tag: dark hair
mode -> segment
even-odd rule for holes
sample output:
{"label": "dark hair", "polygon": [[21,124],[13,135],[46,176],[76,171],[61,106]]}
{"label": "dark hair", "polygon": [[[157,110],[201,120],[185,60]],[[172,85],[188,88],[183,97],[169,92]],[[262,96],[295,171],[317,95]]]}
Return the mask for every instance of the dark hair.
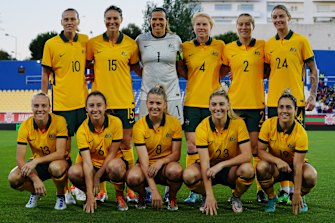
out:
{"label": "dark hair", "polygon": [[255,27],[255,23],[254,19],[252,15],[248,13],[243,13],[239,15],[236,21],[236,25],[237,24],[240,17],[244,16],[249,17],[253,26],[254,29]]}
{"label": "dark hair", "polygon": [[105,16],[107,12],[111,10],[114,10],[118,12],[121,18],[122,18],[122,12],[121,8],[118,7],[114,5],[109,6],[105,11],[104,14]]}
{"label": "dark hair", "polygon": [[291,15],[286,6],[282,5],[276,5],[273,9],[271,13],[272,14],[275,9],[280,9],[284,11],[285,11],[285,12],[290,19],[291,17]]}
{"label": "dark hair", "polygon": [[165,9],[161,7],[157,7],[155,8],[151,11],[150,16],[150,18],[153,12],[164,12],[166,20],[167,18],[168,20],[168,15],[166,9]]}
{"label": "dark hair", "polygon": [[[214,96],[220,96],[225,97],[229,104],[229,98],[227,92],[222,88],[224,87],[222,87],[218,89],[213,92],[212,93],[209,98],[209,102]],[[236,119],[240,117],[231,109],[231,106],[228,111],[228,116],[232,119]]]}
{"label": "dark hair", "polygon": [[292,103],[293,102],[295,109],[297,108],[297,102],[296,98],[292,95],[289,88],[285,89],[284,91],[278,100],[278,105],[279,103],[279,101],[283,98],[287,98],[291,99]]}
{"label": "dark hair", "polygon": [[88,99],[92,96],[100,96],[102,98],[106,105],[107,105],[107,101],[105,96],[104,95],[104,94],[99,91],[93,91],[89,93],[86,99],[85,105],[86,104],[87,106],[87,103]]}
{"label": "dark hair", "polygon": [[159,84],[157,84],[157,85],[150,89],[147,95],[147,99],[148,98],[150,93],[151,94],[159,95],[163,96],[165,102],[167,102],[167,96],[165,90],[163,86]]}
{"label": "dark hair", "polygon": [[63,15],[65,12],[72,11],[76,13],[77,15],[77,19],[79,19],[79,14],[77,10],[73,8],[69,8],[65,10],[64,10],[62,14],[62,18],[63,16]]}

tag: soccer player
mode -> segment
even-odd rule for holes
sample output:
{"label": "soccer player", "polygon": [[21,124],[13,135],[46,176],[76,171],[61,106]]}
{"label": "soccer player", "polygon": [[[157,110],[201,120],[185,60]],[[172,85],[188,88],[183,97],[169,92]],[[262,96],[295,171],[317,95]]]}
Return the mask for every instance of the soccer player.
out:
{"label": "soccer player", "polygon": [[[305,121],[305,110],[310,111],[314,109],[316,103],[317,85],[318,79],[316,66],[312,49],[306,37],[292,31],[289,27],[289,23],[291,19],[291,15],[284,5],[278,5],[273,8],[271,15],[272,21],[277,31],[276,35],[266,42],[265,49],[265,63],[268,63],[271,69],[269,80],[268,96],[267,100],[268,112],[268,117],[270,118],[277,115],[277,103],[281,94],[286,88],[290,88],[297,101],[298,110],[297,113],[297,118],[304,127]],[[290,189],[288,182],[282,182],[279,201],[290,204],[290,202],[288,194],[293,192],[293,184]],[[304,86],[305,74],[305,65],[307,65],[310,70],[310,91],[309,96],[305,102]]]}
{"label": "soccer player", "polygon": [[79,128],[77,134],[77,141],[82,161],[77,163],[70,168],[68,172],[70,180],[74,185],[82,190],[86,191],[87,199],[83,209],[88,213],[93,213],[96,207],[95,195],[100,191],[100,182],[108,181],[112,181],[116,190],[117,209],[121,211],[128,210],[128,206],[124,200],[123,193],[126,172],[128,168],[127,162],[125,161],[120,149],[120,145],[123,137],[122,122],[118,117],[106,114],[107,105],[105,96],[100,91],[93,91],[87,96],[86,107],[88,117]]}
{"label": "soccer player", "polygon": [[[263,81],[264,65],[264,48],[265,42],[262,40],[257,40],[252,37],[252,31],[254,30],[255,26],[254,18],[248,13],[243,13],[238,16],[236,23],[236,28],[238,32],[239,38],[238,40],[227,44],[224,50],[224,65],[230,68],[231,76],[231,84],[228,93],[231,103],[231,107],[245,122],[248,129],[254,161],[253,164],[255,169],[258,161],[257,152],[258,135],[261,126],[265,119],[265,110],[264,87]],[[267,201],[265,195],[257,181],[257,201],[261,203],[266,203]]]}
{"label": "soccer player", "polygon": [[[86,46],[88,39],[87,35],[77,33],[79,23],[80,23],[78,11],[72,8],[68,8],[62,14],[61,23],[63,27],[63,31],[59,35],[52,38],[47,41],[44,47],[42,62],[42,79],[41,88],[42,92],[47,93],[49,80],[50,80],[52,87],[52,112],[62,116],[66,119],[69,136],[67,143],[67,152],[70,153],[71,147],[71,138],[75,133],[82,122],[86,118],[85,101],[88,91],[84,75],[86,59]],[[75,201],[70,193],[66,192],[66,202],[69,203],[75,204]]]}
{"label": "soccer player", "polygon": [[292,210],[294,214],[302,213],[308,211],[308,207],[304,196],[309,193],[316,184],[317,177],[317,173],[313,166],[308,163],[306,159],[306,154],[308,150],[308,139],[306,131],[295,118],[298,109],[298,105],[295,97],[286,90],[280,97],[278,101],[278,117],[273,117],[265,121],[262,126],[259,136],[259,141],[258,146],[260,161],[257,166],[257,177],[259,182],[269,198],[265,211],[270,213],[275,212],[277,197],[273,188],[274,183],[284,180],[288,180],[294,182],[294,191],[292,195]]}
{"label": "soccer player", "polygon": [[230,107],[229,97],[224,90],[219,89],[215,91],[210,95],[209,104],[209,108],[211,115],[203,120],[196,129],[196,146],[198,150],[200,161],[191,165],[184,170],[183,177],[185,183],[189,189],[194,191],[203,195],[203,202],[199,210],[205,214],[216,215],[217,213],[218,205],[214,194],[212,186],[218,184],[229,186],[233,191],[231,199],[232,211],[239,213],[243,211],[242,203],[240,199],[241,195],[250,187],[255,177],[254,170],[251,163],[251,147],[248,132],[244,121],[235,114]]}
{"label": "soccer player", "polygon": [[[179,72],[183,70],[178,69],[182,66],[182,61],[181,40],[179,36],[170,31],[167,14],[164,8],[157,7],[151,11],[150,18],[151,31],[138,36],[136,40],[139,48],[141,61],[143,68],[141,75],[142,79],[140,97],[139,117],[146,116],[148,113],[146,104],[147,94],[151,88],[158,84],[162,85],[166,89],[167,99],[167,108],[169,114],[177,118],[182,125],[184,122],[180,89],[179,85],[177,69]],[[150,198],[150,192],[147,187],[147,199],[148,203],[151,203]],[[166,192],[164,196],[165,200],[168,196],[168,188],[166,188]]]}
{"label": "soccer player", "polygon": [[[50,114],[50,98],[43,92],[35,94],[32,98],[32,106],[33,116],[22,122],[18,133],[16,159],[17,166],[9,173],[8,180],[11,187],[17,190],[21,191],[25,190],[31,193],[30,198],[25,208],[33,208],[37,207],[38,200],[47,194],[46,188],[43,182],[48,179],[52,179],[57,189],[55,209],[62,210],[66,208],[65,197],[65,187],[68,179],[67,170],[71,164],[71,160],[66,154],[66,144],[68,133],[65,119],[61,116]],[[25,162],[25,157],[27,153],[27,147],[28,143],[33,155]]]}
{"label": "soccer player", "polygon": [[[197,161],[199,158],[195,144],[195,130],[198,124],[206,117],[210,115],[208,108],[210,94],[215,90],[220,89],[220,70],[222,63],[222,58],[225,45],[223,41],[214,39],[209,35],[214,23],[213,19],[208,14],[200,12],[193,15],[192,20],[193,29],[196,35],[196,38],[190,41],[184,42],[182,45],[182,49],[184,57],[184,61],[187,69],[186,79],[187,79],[186,91],[184,101],[184,123],[183,128],[185,133],[187,144],[187,148],[186,167]],[[198,195],[191,192],[185,202],[188,203],[194,203],[200,200]]]}
{"label": "soccer player", "polygon": [[[132,86],[132,81],[130,72],[132,69],[137,70],[139,66],[138,48],[136,42],[119,30],[123,19],[122,16],[122,11],[119,7],[112,5],[105,10],[104,15],[104,20],[107,31],[89,40],[87,47],[87,60],[94,63],[94,80],[92,84],[92,91],[97,90],[103,93],[107,100],[107,112],[117,116],[121,119],[123,126],[123,139],[121,143],[121,147],[125,160],[129,163],[130,167],[134,165],[134,157],[131,143],[132,135],[132,130],[135,120],[135,116],[134,107],[135,109],[134,96]],[[135,200],[136,198],[132,191],[128,191],[129,200]]]}
{"label": "soccer player", "polygon": [[138,120],[134,126],[133,133],[134,142],[139,160],[138,164],[131,168],[127,176],[127,185],[135,191],[139,193],[137,208],[142,209],[146,207],[145,196],[146,194],[145,187],[149,186],[152,193],[152,208],[161,209],[163,201],[156,184],[168,186],[170,188],[168,200],[168,205],[167,209],[175,212],[178,208],[176,196],[178,191],[181,187],[183,182],[182,177],[182,167],[179,162],[181,151],[182,128],[178,119],[165,113],[167,109],[167,96],[162,85],[158,85],[150,90],[147,95],[146,103],[149,114]]}

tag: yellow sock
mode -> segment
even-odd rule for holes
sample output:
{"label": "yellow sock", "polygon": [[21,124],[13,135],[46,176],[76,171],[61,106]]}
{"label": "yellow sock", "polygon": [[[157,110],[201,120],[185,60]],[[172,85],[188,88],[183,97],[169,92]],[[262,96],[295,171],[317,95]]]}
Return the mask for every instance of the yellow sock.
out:
{"label": "yellow sock", "polygon": [[272,176],[270,179],[266,180],[259,181],[260,184],[265,193],[267,194],[270,199],[274,197],[275,195],[273,184],[274,184],[274,179]]}
{"label": "yellow sock", "polygon": [[133,148],[129,148],[131,149],[123,149],[122,152],[124,160],[126,160],[128,162],[129,168],[133,167],[135,163],[134,160],[134,155]]}
{"label": "yellow sock", "polygon": [[106,181],[102,182],[100,184],[100,193],[107,193],[106,185]]}
{"label": "yellow sock", "polygon": [[238,177],[236,180],[236,186],[234,190],[234,195],[237,197],[241,197],[242,194],[245,193],[252,184],[255,178],[254,175],[253,177],[248,179],[246,178]]}
{"label": "yellow sock", "polygon": [[[257,165],[260,160],[259,157],[256,156],[256,158],[254,155],[253,160],[253,167],[255,171],[256,174],[256,170]],[[262,190],[261,186],[257,179],[256,175],[255,176],[256,180],[257,192],[259,191],[263,191]]]}

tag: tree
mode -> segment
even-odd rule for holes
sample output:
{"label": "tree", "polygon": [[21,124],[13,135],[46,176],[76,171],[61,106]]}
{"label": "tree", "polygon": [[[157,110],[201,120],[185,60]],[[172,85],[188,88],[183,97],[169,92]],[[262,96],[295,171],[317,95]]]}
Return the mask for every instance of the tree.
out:
{"label": "tree", "polygon": [[224,44],[227,44],[236,40],[238,40],[238,36],[235,32],[229,31],[230,32],[226,32],[226,33],[215,36],[213,37],[216,39],[222,40],[226,43]]}
{"label": "tree", "polygon": [[59,33],[53,31],[49,32],[38,34],[38,36],[30,42],[29,48],[31,52],[32,60],[40,60],[42,59],[43,51],[44,46],[46,41],[51,38],[57,35]]}
{"label": "tree", "polygon": [[136,39],[137,36],[142,33],[140,28],[133,23],[129,23],[126,27],[121,30],[121,32],[127,35],[133,39]]}
{"label": "tree", "polygon": [[1,50],[0,51],[0,60],[12,60],[13,59],[8,52]]}
{"label": "tree", "polygon": [[[189,40],[193,38],[193,30],[191,21],[192,15],[196,12],[200,11],[200,4],[195,0],[164,0],[162,7],[167,11],[167,14],[171,31],[179,35],[179,36],[183,42]],[[150,14],[153,9],[158,6],[152,2],[148,2],[144,11],[144,23],[143,28],[146,33],[150,30]]]}

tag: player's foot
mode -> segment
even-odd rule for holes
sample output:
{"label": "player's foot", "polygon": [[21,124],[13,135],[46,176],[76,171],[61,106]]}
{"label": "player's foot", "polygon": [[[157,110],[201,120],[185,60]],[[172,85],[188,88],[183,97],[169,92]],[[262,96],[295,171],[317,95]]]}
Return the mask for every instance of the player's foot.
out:
{"label": "player's foot", "polygon": [[42,197],[39,195],[33,194],[31,193],[29,200],[25,206],[27,208],[33,208],[37,207],[37,204],[38,200]]}
{"label": "player's foot", "polygon": [[201,205],[199,209],[202,213],[203,211],[204,213],[205,209],[206,197],[204,196],[202,196],[202,200]]}
{"label": "player's foot", "polygon": [[183,201],[187,204],[193,204],[202,202],[201,195],[198,194],[191,191],[189,194],[189,196]]}
{"label": "player's foot", "polygon": [[67,191],[65,194],[65,203],[69,205],[72,204],[76,204],[76,202],[74,198],[71,193]]}
{"label": "player's foot", "polygon": [[265,195],[265,193],[261,190],[257,192],[257,202],[260,203],[267,203],[268,201],[268,200]]}
{"label": "player's foot", "polygon": [[241,213],[243,210],[242,203],[240,199],[241,198],[235,197],[233,194],[231,198],[231,202],[232,210],[236,213]]}
{"label": "player's foot", "polygon": [[57,195],[56,198],[56,203],[54,207],[54,209],[59,210],[63,210],[67,208],[65,201],[65,196],[63,195]]}
{"label": "player's foot", "polygon": [[302,196],[303,206],[304,207],[300,208],[299,212],[300,210],[300,213],[304,213],[308,212],[308,206],[306,202],[305,196]]}
{"label": "player's foot", "polygon": [[169,200],[168,198],[168,203],[167,210],[172,211],[177,211],[178,209],[177,201],[176,198],[170,198]]}
{"label": "player's foot", "polygon": [[290,200],[289,196],[287,192],[283,190],[280,190],[279,195],[278,193],[278,198],[277,203],[280,204],[287,204],[288,200],[290,203],[289,199]]}
{"label": "player's foot", "polygon": [[146,204],[145,197],[143,196],[139,196],[138,199],[138,201],[136,205],[134,206],[138,209],[145,209],[146,208]]}
{"label": "player's foot", "polygon": [[137,197],[133,190],[132,190],[128,188],[127,191],[127,196],[126,198],[128,203],[137,203],[138,201]]}
{"label": "player's foot", "polygon": [[265,208],[265,212],[270,213],[274,213],[276,209],[276,203],[278,198],[277,197],[276,195],[274,198],[270,199],[269,198],[267,204]]}
{"label": "player's foot", "polygon": [[146,191],[146,195],[145,200],[146,203],[151,203],[152,196],[151,191]]}
{"label": "player's foot", "polygon": [[127,211],[128,209],[127,203],[125,201],[123,196],[117,196],[117,210],[122,211]]}
{"label": "player's foot", "polygon": [[96,196],[96,201],[101,202],[106,202],[104,201],[108,200],[108,196],[106,192],[99,192]]}
{"label": "player's foot", "polygon": [[71,186],[71,192],[74,196],[75,195],[77,201],[86,201],[86,195],[83,191],[78,188],[74,187]]}

